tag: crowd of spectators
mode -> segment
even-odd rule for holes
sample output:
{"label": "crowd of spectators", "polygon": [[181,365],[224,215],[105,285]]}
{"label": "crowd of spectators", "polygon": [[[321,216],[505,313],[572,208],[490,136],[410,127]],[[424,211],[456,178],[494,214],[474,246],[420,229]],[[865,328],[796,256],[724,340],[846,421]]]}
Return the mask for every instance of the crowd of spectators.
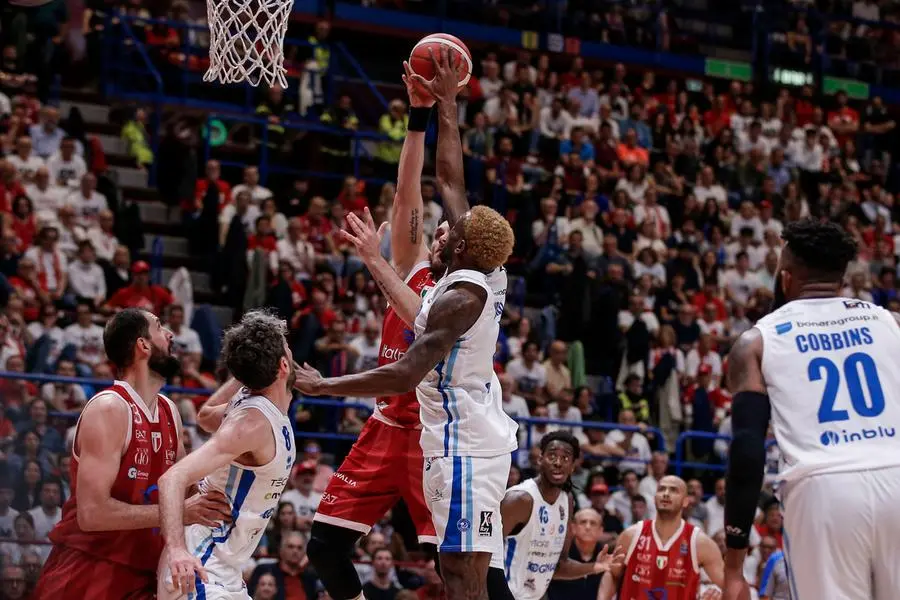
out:
{"label": "crowd of spectators", "polygon": [[[847,273],[845,295],[897,310],[897,233],[894,119],[879,97],[856,105],[843,93],[823,98],[813,89],[761,89],[753,84],[704,82],[699,91],[623,64],[597,70],[576,56],[564,65],[549,56],[522,51],[477,55],[474,78],[459,100],[468,189],[473,201],[492,204],[513,222],[517,236],[510,290],[495,359],[506,411],[513,417],[561,419],[572,425],[523,425],[509,485],[535,474],[539,437],[562,426],[573,431],[585,450],[573,478],[580,512],[571,557],[586,561],[627,526],[653,513],[657,479],[673,471],[670,461],[680,431],[730,432],[726,353],[734,340],[770,309],[783,225],[807,216],[837,220],[858,239],[860,254]],[[57,109],[39,100],[24,78],[0,96],[0,305],[0,370],[112,379],[102,348],[102,323],[119,308],[141,305],[160,314],[173,331],[183,370],[171,383],[188,388],[213,388],[221,378],[208,340],[191,327],[193,296],[152,283],[150,265],[138,256],[144,242],[139,214],[110,179],[107,159],[76,110],[62,123]],[[385,302],[351,245],[339,236],[346,214],[370,207],[377,225],[390,219],[395,187],[346,176],[334,189],[313,178],[268,185],[254,163],[236,175],[214,159],[198,166],[196,126],[177,115],[168,122],[156,156],[147,144],[147,113],[134,110],[123,132],[132,167],[160,167],[159,198],[179,214],[198,268],[211,272],[214,299],[236,311],[267,304],[288,322],[294,355],[331,377],[376,366]],[[92,385],[0,379],[0,556],[3,560],[3,598],[31,587],[48,552],[47,537],[68,494],[72,418],[96,389]],[[254,598],[324,598],[305,557],[306,534],[325,487],[347,448],[344,442],[304,440],[287,492],[246,575]],[[368,598],[439,598],[442,590],[434,568],[414,551],[402,509],[388,515],[358,544],[359,572]],[[380,130],[390,138],[379,145],[371,172],[393,179],[406,126],[401,99],[376,122],[359,122],[349,96],[339,96],[316,117],[334,127]],[[291,410],[296,432],[360,432],[374,398],[336,413],[297,399]],[[689,519],[722,544],[724,481],[699,471],[690,481]],[[756,582],[770,552],[782,544],[780,510],[767,491],[762,498],[747,578]],[[187,449],[203,444],[206,436],[191,425],[203,394],[173,393],[184,420]],[[684,454],[692,460],[721,466],[727,458],[727,443],[692,439]],[[441,201],[428,176],[422,183],[425,234],[431,237],[442,218]],[[550,598],[594,598],[596,580],[551,585]],[[294,109],[275,88],[261,97],[271,128]],[[343,149],[332,145],[331,168],[346,163]],[[778,450],[769,449],[770,467],[777,468]]]}

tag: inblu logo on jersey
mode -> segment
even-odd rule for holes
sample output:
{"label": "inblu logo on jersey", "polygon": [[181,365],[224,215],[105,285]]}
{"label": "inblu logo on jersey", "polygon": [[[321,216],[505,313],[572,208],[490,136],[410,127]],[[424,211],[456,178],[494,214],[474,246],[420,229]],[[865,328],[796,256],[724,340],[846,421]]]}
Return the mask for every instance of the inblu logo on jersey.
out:
{"label": "inblu logo on jersey", "polygon": [[793,327],[793,325],[790,321],[785,323],[780,323],[775,326],[775,330],[778,335],[782,335],[789,332]]}
{"label": "inblu logo on jersey", "polygon": [[843,430],[839,433],[830,430],[822,433],[820,437],[821,443],[825,446],[835,446],[841,444],[847,444],[865,440],[879,439],[884,438],[893,438],[896,434],[895,428],[878,426],[877,428],[867,429],[862,429],[858,431],[848,432],[847,430]]}

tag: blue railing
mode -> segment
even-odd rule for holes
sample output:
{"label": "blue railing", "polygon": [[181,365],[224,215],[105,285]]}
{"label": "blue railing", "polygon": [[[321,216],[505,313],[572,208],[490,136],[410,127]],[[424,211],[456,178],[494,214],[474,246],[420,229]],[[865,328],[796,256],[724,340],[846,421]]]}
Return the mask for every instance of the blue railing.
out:
{"label": "blue railing", "polygon": [[[679,435],[676,441],[675,456],[673,464],[676,474],[680,476],[685,469],[691,469],[724,472],[726,469],[726,465],[722,463],[711,463],[693,462],[684,460],[686,442],[692,439],[714,441],[720,440],[731,441],[732,437],[728,435],[702,431],[685,431]],[[775,440],[767,440],[766,445],[766,449],[768,449],[776,444]]]}
{"label": "blue railing", "polygon": [[[346,172],[303,170],[279,162],[270,145],[273,124],[264,119],[239,115],[209,114],[207,124],[208,128],[211,121],[216,120],[225,123],[227,128],[231,129],[228,125],[248,125],[255,129],[260,142],[254,145],[256,154],[250,161],[259,167],[260,179],[264,184],[270,174],[284,174],[301,177],[314,177],[326,179],[342,179],[351,173]],[[289,131],[315,133],[327,136],[347,138],[351,139],[349,159],[352,163],[352,174],[360,179],[378,184],[384,183],[385,180],[373,177],[363,177],[361,173],[361,161],[366,158],[371,158],[372,154],[367,148],[367,144],[385,142],[400,143],[378,132],[349,130],[324,125],[317,122],[285,119],[277,123],[277,127]],[[211,146],[209,136],[206,137],[204,150],[206,158],[217,158],[217,149]],[[221,160],[223,166],[242,168],[250,163]]]}
{"label": "blue railing", "polygon": [[[318,398],[299,396],[291,405],[291,415],[300,407],[317,407],[334,413],[327,421],[328,431],[294,431],[297,440],[310,439],[337,442],[351,442],[357,439],[357,434],[337,432],[342,411],[349,408],[356,409],[366,414],[371,413],[371,407],[366,404],[338,399]],[[607,431],[614,430],[636,432],[654,435],[656,448],[664,453],[668,451],[663,433],[660,429],[653,427],[628,426],[615,423],[602,423],[590,421],[577,422],[554,419],[524,417],[515,419],[525,429],[525,450],[530,449],[534,442],[534,427],[541,425],[557,426],[574,429],[595,429]],[[680,435],[675,450],[675,459],[671,463],[676,474],[681,475],[685,469],[708,471],[723,471],[724,465],[684,461],[684,442],[689,439],[731,439],[727,436],[703,432],[688,432]],[[14,379],[42,383],[62,383],[88,386],[96,390],[111,386],[115,382],[107,380],[41,374],[0,371],[0,379]],[[167,386],[161,390],[167,394],[182,394],[192,396],[209,396],[216,390]],[[629,455],[621,458],[607,456],[593,456],[597,460],[617,462],[648,462]],[[73,422],[78,416],[79,412],[52,412],[51,417]]]}

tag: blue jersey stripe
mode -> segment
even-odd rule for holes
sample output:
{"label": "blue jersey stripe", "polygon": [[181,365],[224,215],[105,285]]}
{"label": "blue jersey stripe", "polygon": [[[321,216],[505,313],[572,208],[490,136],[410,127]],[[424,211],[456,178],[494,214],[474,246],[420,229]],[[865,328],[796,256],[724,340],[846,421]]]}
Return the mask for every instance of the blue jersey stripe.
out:
{"label": "blue jersey stripe", "polygon": [[[212,553],[216,544],[226,542],[234,529],[238,520],[241,508],[256,478],[256,474],[252,471],[241,469],[232,464],[229,476],[229,483],[226,487],[226,497],[231,498],[230,490],[233,489],[234,477],[239,470],[241,473],[239,481],[232,503],[231,517],[232,521],[224,536],[218,537],[213,535],[210,543],[201,557],[201,564],[205,565]],[[195,576],[195,582],[197,589],[197,600],[206,600],[205,587],[199,576]]]}
{"label": "blue jersey stripe", "polygon": [[459,423],[460,417],[458,403],[452,384],[452,376],[458,354],[461,347],[462,341],[458,340],[454,345],[451,351],[448,359],[445,383],[449,387],[448,391],[451,399],[450,407],[454,414],[454,421],[452,425],[453,432],[452,437],[453,441],[452,446],[452,452],[457,453],[459,444]]}
{"label": "blue jersey stripe", "polygon": [[770,556],[765,565],[763,573],[760,579],[759,592],[760,596],[764,595],[769,584],[769,580],[773,573],[778,561],[784,558],[783,552],[777,551]]}
{"label": "blue jersey stripe", "polygon": [[449,405],[449,397],[443,389],[443,370],[446,362],[442,359],[435,367],[438,377],[437,388],[442,398],[442,406],[446,414],[447,420],[444,426],[444,457],[449,456],[449,449],[451,425],[453,418]]}
{"label": "blue jersey stripe", "polygon": [[472,551],[473,547],[473,540],[475,525],[472,491],[472,474],[473,466],[471,457],[466,457],[465,462],[466,468],[465,472],[466,508],[466,517],[471,525],[467,531],[467,547],[468,551]]}
{"label": "blue jersey stripe", "polygon": [[462,460],[458,457],[453,457],[453,469],[450,504],[448,512],[446,527],[444,533],[444,540],[441,546],[440,550],[447,550],[456,552],[462,550],[462,534],[460,526],[463,517],[462,470]]}
{"label": "blue jersey stripe", "polygon": [[517,543],[516,539],[511,537],[507,539],[507,545],[505,561],[504,568],[507,582],[509,581],[510,577],[512,563],[514,559],[516,548]]}

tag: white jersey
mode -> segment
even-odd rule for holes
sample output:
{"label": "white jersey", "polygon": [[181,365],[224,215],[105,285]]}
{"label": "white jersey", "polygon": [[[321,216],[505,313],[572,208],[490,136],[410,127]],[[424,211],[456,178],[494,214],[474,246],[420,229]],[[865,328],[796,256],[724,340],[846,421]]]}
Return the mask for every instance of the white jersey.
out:
{"label": "white jersey", "polygon": [[503,556],[493,555],[490,567],[504,569],[509,588],[516,600],[540,600],[548,589],[563,551],[569,519],[569,495],[562,492],[552,506],[544,500],[535,479],[528,479],[506,491],[524,491],[532,497],[533,505],[531,514],[527,522],[518,533],[508,536],[505,541],[505,551]]}
{"label": "white jersey", "polygon": [[517,447],[516,436],[517,424],[505,414],[502,408],[502,396],[499,383],[493,369],[493,357],[499,332],[499,323],[505,304],[507,276],[502,267],[487,275],[478,271],[462,269],[446,274],[436,285],[425,292],[421,308],[415,320],[415,334],[418,338],[425,330],[430,310],[437,299],[452,285],[462,282],[469,282],[484,288],[488,294],[482,311],[475,323],[454,345],[447,357],[430,372],[417,387],[417,395],[420,405],[420,417],[423,429],[420,441],[424,457],[455,456],[480,457],[493,457],[512,452]]}
{"label": "white jersey", "polygon": [[900,421],[900,369],[896,366],[900,352],[900,328],[890,312],[868,302],[839,297],[792,301],[759,321],[756,325],[763,337],[762,370],[771,405],[774,434],[783,457],[779,480],[789,482],[805,476],[900,466],[900,437],[896,434]]}
{"label": "white jersey", "polygon": [[189,550],[199,557],[210,573],[210,581],[224,586],[241,585],[241,569],[251,557],[266,529],[270,517],[274,515],[294,462],[296,452],[290,420],[267,398],[249,393],[243,388],[231,401],[226,411],[225,418],[246,410],[257,410],[265,416],[271,425],[276,450],[274,458],[266,465],[251,467],[234,462],[205,477],[198,485],[202,493],[216,490],[224,494],[232,508],[232,522],[213,529],[202,525],[187,526],[185,531]]}

